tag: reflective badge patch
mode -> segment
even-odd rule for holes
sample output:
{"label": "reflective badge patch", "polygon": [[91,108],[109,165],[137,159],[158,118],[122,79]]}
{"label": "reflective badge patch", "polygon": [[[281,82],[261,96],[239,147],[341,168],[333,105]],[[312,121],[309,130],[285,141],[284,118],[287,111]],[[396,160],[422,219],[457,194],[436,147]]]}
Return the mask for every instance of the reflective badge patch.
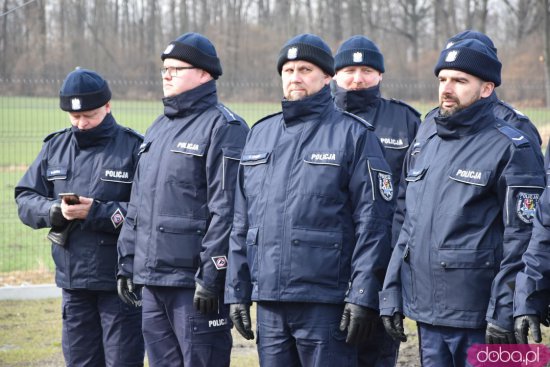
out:
{"label": "reflective badge patch", "polygon": [[449,52],[448,52],[445,59],[445,62],[454,62],[456,59],[459,53],[458,51],[454,50]]}
{"label": "reflective badge patch", "polygon": [[527,193],[521,192],[518,194],[518,198],[516,206],[516,212],[518,216],[523,222],[528,223],[532,223],[534,219],[536,210],[536,206],[540,196],[538,193]]}
{"label": "reflective badge patch", "polygon": [[291,60],[294,59],[296,59],[298,51],[298,48],[294,47],[288,49],[287,54],[287,58]]}
{"label": "reflective badge patch", "polygon": [[115,212],[112,215],[110,219],[114,227],[117,228],[124,222],[124,216],[121,211],[120,208],[117,208]]}
{"label": "reflective badge patch", "polygon": [[79,98],[75,98],[71,99],[71,106],[72,110],[80,110],[81,108],[81,102]]}
{"label": "reflective badge patch", "polygon": [[378,173],[379,189],[382,196],[386,201],[391,201],[393,197],[393,185],[391,179],[391,175],[388,174]]}
{"label": "reflective badge patch", "polygon": [[224,256],[219,256],[211,257],[212,261],[213,261],[215,266],[217,270],[220,270],[227,269],[227,265],[228,263],[227,258],[224,254]]}
{"label": "reflective badge patch", "polygon": [[363,54],[360,52],[357,52],[353,53],[353,61],[354,63],[358,63],[363,62]]}

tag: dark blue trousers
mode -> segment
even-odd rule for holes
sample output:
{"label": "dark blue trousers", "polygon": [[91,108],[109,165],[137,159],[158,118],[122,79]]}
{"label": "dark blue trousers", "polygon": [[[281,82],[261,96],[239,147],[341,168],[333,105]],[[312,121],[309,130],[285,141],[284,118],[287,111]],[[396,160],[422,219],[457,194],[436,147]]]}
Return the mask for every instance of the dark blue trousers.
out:
{"label": "dark blue trousers", "polygon": [[164,366],[169,367],[222,367],[229,366],[232,343],[231,329],[232,325],[228,316],[228,306],[223,304],[223,299],[219,304],[219,310],[203,316],[193,308],[194,289],[174,287],[145,286],[143,290],[143,333],[150,367]]}
{"label": "dark blue trousers", "polygon": [[392,367],[396,366],[400,344],[400,341],[394,341],[386,332],[381,319],[379,319],[376,325],[376,327],[371,337],[366,344],[362,345],[358,348],[358,367]]}
{"label": "dark blue trousers", "polygon": [[437,326],[421,323],[417,323],[419,339],[419,343],[421,363],[423,367],[436,367],[440,366],[453,367],[465,367],[470,365],[467,361],[467,350],[474,344],[485,344],[485,329],[472,329]]}
{"label": "dark blue trousers", "polygon": [[119,298],[116,291],[67,290],[69,289],[62,289],[62,317],[63,321],[62,338],[62,347],[66,365],[72,367],[94,367],[143,366],[144,358],[144,345],[141,330],[141,309],[126,305]]}
{"label": "dark blue trousers", "polygon": [[261,367],[297,367],[301,366],[314,367],[322,366],[333,367],[355,367],[357,363],[357,355],[356,348],[346,343],[346,332],[339,331],[339,325],[344,305],[312,303],[276,302],[257,302],[257,345]]}

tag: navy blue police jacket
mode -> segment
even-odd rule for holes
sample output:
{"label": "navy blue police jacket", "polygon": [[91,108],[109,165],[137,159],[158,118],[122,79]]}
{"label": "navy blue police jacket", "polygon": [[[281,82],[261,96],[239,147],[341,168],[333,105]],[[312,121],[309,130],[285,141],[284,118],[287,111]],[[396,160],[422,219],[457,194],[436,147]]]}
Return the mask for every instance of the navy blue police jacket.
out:
{"label": "navy blue police jacket", "polygon": [[544,187],[544,174],[542,164],[531,144],[524,134],[493,116],[493,100],[486,98],[478,101],[467,108],[448,117],[435,117],[436,131],[426,139],[413,144],[405,161],[404,170],[407,183],[405,199],[405,220],[393,253],[380,297],[381,316],[400,312],[417,321],[435,325],[465,328],[484,328],[487,321],[509,330],[513,330],[513,293],[516,274],[521,268],[521,257],[529,242],[536,203]]}
{"label": "navy blue police jacket", "polygon": [[390,168],[384,158],[382,145],[370,125],[360,118],[336,108],[332,100],[330,89],[326,86],[318,92],[299,101],[282,100],[282,113],[269,116],[255,124],[249,133],[240,164],[235,200],[235,216],[231,235],[225,297],[225,303],[248,303],[252,301],[312,302],[340,304],[344,301],[378,309],[377,293],[381,287],[390,254],[389,234],[393,209],[393,191]]}
{"label": "navy blue police jacket", "polygon": [[138,159],[138,151],[143,137],[132,130],[118,125],[110,113],[95,129],[80,131],[74,127],[51,134],[45,138],[43,146],[38,156],[28,169],[16,187],[15,194],[19,216],[23,223],[35,229],[50,227],[49,211],[54,202],[59,202],[58,193],[71,192],[94,199],[86,220],[78,220],[78,224],[69,234],[65,246],[52,245],[52,253],[56,268],[56,286],[67,289],[116,290],[117,254],[116,244],[126,213],[135,169]]}
{"label": "navy blue police jacket", "polygon": [[249,128],[242,119],[218,102],[215,82],[213,80],[173,97],[163,98],[164,114],[158,117],[148,129],[140,151],[140,159],[132,189],[127,218],[118,241],[119,259],[119,274],[133,279],[136,284],[195,288],[195,280],[207,289],[223,292],[223,285],[227,263],[228,240],[233,217],[233,203],[236,177],[242,150]]}
{"label": "navy blue police jacket", "polygon": [[[493,113],[496,118],[503,120],[510,125],[522,132],[531,143],[537,155],[537,159],[541,160],[550,161],[550,151],[546,151],[546,158],[542,156],[540,148],[542,140],[536,126],[532,123],[528,117],[497,97],[496,92],[493,92],[488,100],[493,102]],[[400,179],[400,186],[397,192],[396,212],[394,218],[392,240],[392,245],[395,245],[400,232],[401,227],[404,221],[406,180]],[[439,108],[435,108],[426,114],[424,121],[421,124],[416,136],[415,144],[421,144],[436,133],[436,127],[435,118],[438,114]],[[408,159],[414,159],[413,156]]]}
{"label": "navy blue police jacket", "polygon": [[336,105],[344,110],[354,114],[364,119],[374,126],[375,132],[379,138],[385,149],[385,158],[391,168],[394,186],[397,189],[401,176],[402,168],[406,153],[408,148],[414,139],[420,124],[420,113],[410,106],[403,102],[394,99],[388,100],[381,97],[380,88],[380,84],[370,88],[358,90],[346,90],[337,86],[334,98]]}
{"label": "navy blue police jacket", "polygon": [[514,316],[527,315],[538,315],[540,320],[546,320],[550,301],[550,190],[547,186],[541,197],[536,210],[536,215],[533,226],[532,235],[529,245],[523,256],[524,268],[517,274],[514,304]]}

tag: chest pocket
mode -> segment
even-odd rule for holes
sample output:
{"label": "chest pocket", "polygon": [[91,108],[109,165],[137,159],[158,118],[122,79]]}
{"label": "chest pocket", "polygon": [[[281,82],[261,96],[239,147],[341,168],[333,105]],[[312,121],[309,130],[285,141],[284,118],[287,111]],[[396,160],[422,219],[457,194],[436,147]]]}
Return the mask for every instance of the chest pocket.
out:
{"label": "chest pocket", "polygon": [[386,149],[401,150],[403,150],[409,147],[409,142],[407,137],[392,136],[388,136],[386,137],[380,137],[380,140],[383,145]]}
{"label": "chest pocket", "polygon": [[242,166],[244,177],[244,188],[247,196],[255,196],[261,192],[265,179],[267,168],[270,158],[271,152],[244,152],[241,158],[240,165]]}
{"label": "chest pocket", "polygon": [[47,168],[46,177],[47,181],[62,180],[66,180],[68,175],[68,171],[67,167],[55,166],[51,166]]}
{"label": "chest pocket", "polygon": [[167,182],[186,182],[201,187],[206,185],[205,155],[207,146],[206,142],[200,143],[181,141],[175,141],[170,149],[169,159],[165,167],[166,171],[166,176]]}
{"label": "chest pocket", "polygon": [[101,183],[93,188],[94,197],[99,200],[108,201],[125,201],[129,200],[132,181],[133,183],[133,170],[132,165],[110,164],[106,161],[106,165],[102,168],[99,177]]}
{"label": "chest pocket", "polygon": [[405,178],[407,182],[406,195],[406,207],[408,212],[415,212],[417,204],[422,201],[422,191],[425,184],[424,179],[428,170],[428,167],[416,167],[410,170]]}
{"label": "chest pocket", "polygon": [[455,181],[470,185],[479,186],[487,186],[488,183],[491,176],[491,170],[486,170],[474,168],[458,167],[453,167],[450,172],[449,177],[450,178]]}
{"label": "chest pocket", "polygon": [[331,197],[337,197],[341,191],[341,187],[345,181],[343,178],[343,171],[344,153],[341,151],[326,150],[320,149],[305,152],[302,162],[302,169],[300,173],[301,179],[300,188],[304,194]]}

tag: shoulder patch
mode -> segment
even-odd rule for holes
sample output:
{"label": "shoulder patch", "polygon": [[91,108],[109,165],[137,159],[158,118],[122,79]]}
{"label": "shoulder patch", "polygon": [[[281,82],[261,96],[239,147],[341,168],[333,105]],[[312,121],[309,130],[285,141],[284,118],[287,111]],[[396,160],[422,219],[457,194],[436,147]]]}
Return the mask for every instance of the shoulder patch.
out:
{"label": "shoulder patch", "polygon": [[512,141],[516,147],[530,146],[529,142],[522,132],[504,123],[499,123],[495,126],[498,130]]}
{"label": "shoulder patch", "polygon": [[402,105],[406,107],[410,110],[418,117],[422,116],[421,115],[421,113],[417,110],[408,104],[400,100],[399,100],[392,98],[391,97],[390,101],[397,104]]}
{"label": "shoulder patch", "polygon": [[59,135],[69,131],[72,129],[70,128],[65,128],[51,133],[44,138],[43,141],[44,142],[46,142]]}
{"label": "shoulder patch", "polygon": [[341,111],[342,113],[346,115],[351,117],[357,121],[358,121],[368,128],[370,130],[374,130],[374,126],[364,119],[356,115],[346,111],[342,110]]}
{"label": "shoulder patch", "polygon": [[252,128],[264,121],[265,121],[277,115],[282,114],[282,111],[278,111],[280,112],[273,113],[266,116],[262,118],[253,124]]}
{"label": "shoulder patch", "polygon": [[123,130],[137,137],[142,140],[144,139],[144,136],[136,131],[128,127],[123,127]]}
{"label": "shoulder patch", "polygon": [[216,107],[222,114],[224,116],[228,123],[238,124],[242,123],[246,125],[245,121],[238,115],[233,112],[224,105],[220,103],[219,102],[216,106]]}

